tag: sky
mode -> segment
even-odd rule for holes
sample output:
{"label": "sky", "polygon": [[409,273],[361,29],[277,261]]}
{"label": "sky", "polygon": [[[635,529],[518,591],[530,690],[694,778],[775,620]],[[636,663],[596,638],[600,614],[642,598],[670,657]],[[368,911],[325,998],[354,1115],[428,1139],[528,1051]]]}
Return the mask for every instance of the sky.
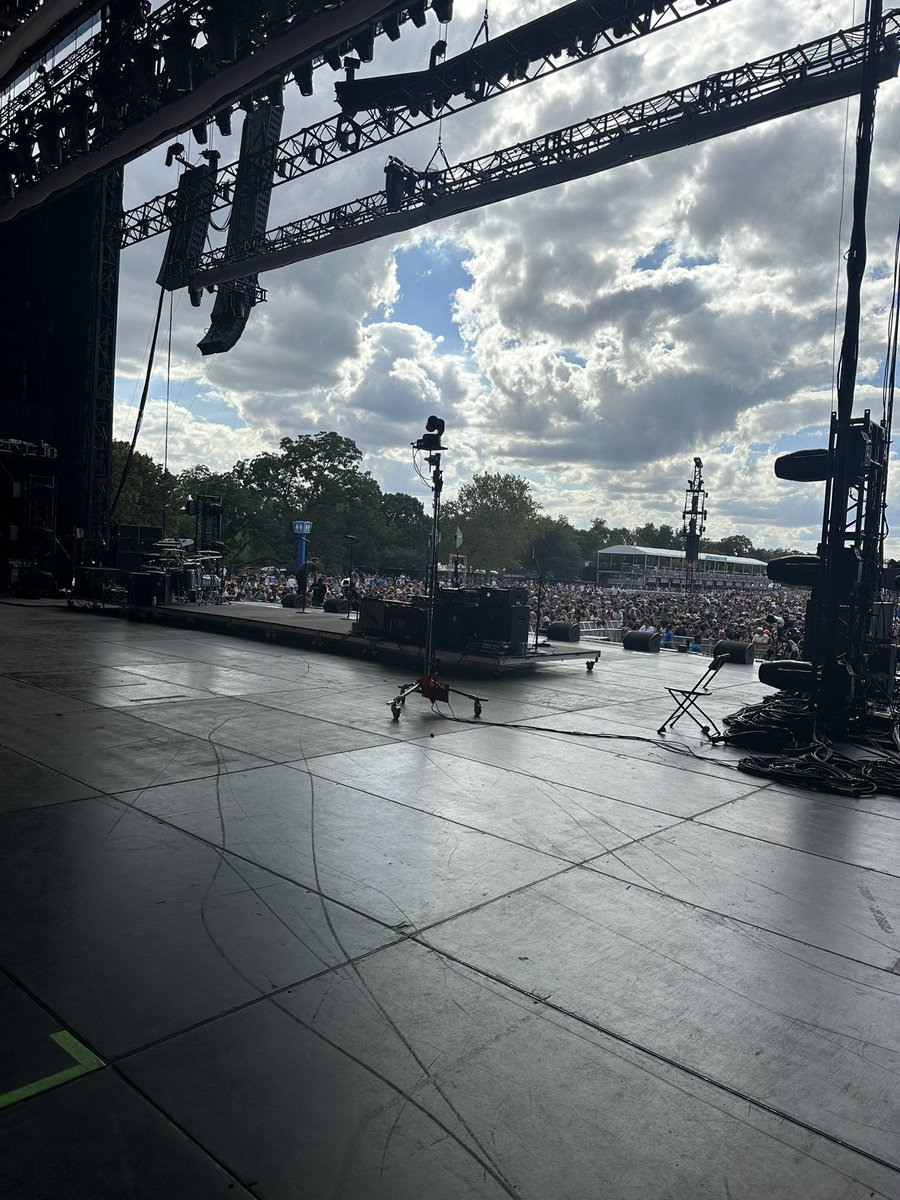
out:
{"label": "sky", "polygon": [[[446,420],[445,500],[477,472],[509,472],[526,478],[544,511],[583,528],[602,516],[610,526],[665,522],[678,527],[694,456],[703,459],[710,539],[744,533],[756,546],[815,549],[822,521],[822,484],[794,485],[774,479],[773,462],[781,452],[826,444],[843,316],[857,101],[836,103],[310,261],[261,275],[269,300],[253,309],[243,337],[229,353],[203,358],[195,346],[208,327],[212,296],[193,309],[183,291],[167,301],[138,449],[162,463],[168,414],[168,467],[175,472],[202,462],[214,471],[277,446],[279,439],[330,429],[355,440],[380,487],[430,498],[412,470],[410,448],[432,411]],[[732,0],[714,9],[446,119],[440,128],[441,150],[453,164],[853,25],[864,18],[864,0]],[[880,417],[894,248],[900,210],[900,80],[889,80],[879,91],[868,226],[869,254],[863,297],[857,413],[869,406]],[[147,362],[164,240],[159,236],[122,253],[114,434],[130,441]],[[273,190],[269,227],[381,189],[389,153],[422,170],[439,149],[436,123]],[[379,39],[367,77],[425,68],[440,29],[432,12],[422,31],[406,25],[399,43]],[[313,98],[286,88],[285,135],[334,113],[333,72],[317,70]],[[161,146],[126,168],[126,208],[176,186]],[[470,48],[484,15],[484,0],[458,0],[447,31],[448,57]],[[547,0],[491,8],[492,37],[558,6]],[[239,121],[232,136],[211,141],[226,164],[238,157]],[[895,516],[887,550],[900,555],[900,516]],[[191,162],[203,148],[183,137]],[[896,477],[888,492],[900,504]]]}

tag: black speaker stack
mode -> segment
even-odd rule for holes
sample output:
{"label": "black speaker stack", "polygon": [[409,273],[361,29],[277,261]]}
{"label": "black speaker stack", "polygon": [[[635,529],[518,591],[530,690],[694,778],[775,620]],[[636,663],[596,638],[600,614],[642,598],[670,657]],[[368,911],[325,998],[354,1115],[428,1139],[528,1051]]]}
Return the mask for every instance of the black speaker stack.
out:
{"label": "black speaker stack", "polygon": [[[435,598],[434,609],[433,643],[437,649],[463,654],[470,651],[487,650],[519,654],[526,650],[529,628],[528,590],[521,588],[498,589],[481,588],[477,589],[441,589]],[[427,612],[424,598],[415,603],[382,600],[366,596],[360,603],[357,631],[365,636],[406,644],[425,646]]]}
{"label": "black speaker stack", "polygon": [[148,561],[159,553],[156,544],[162,540],[162,528],[120,524],[112,526],[110,539],[111,565],[121,570],[136,572],[142,571]]}

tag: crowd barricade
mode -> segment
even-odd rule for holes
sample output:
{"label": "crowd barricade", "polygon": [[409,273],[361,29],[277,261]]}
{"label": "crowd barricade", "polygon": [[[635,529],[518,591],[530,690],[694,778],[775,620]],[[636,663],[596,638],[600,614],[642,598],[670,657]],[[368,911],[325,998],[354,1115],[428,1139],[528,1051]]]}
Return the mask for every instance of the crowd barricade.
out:
{"label": "crowd barricade", "polygon": [[623,630],[620,625],[616,623],[600,622],[594,619],[587,619],[579,622],[581,635],[590,638],[592,637],[617,642],[621,642],[623,638]]}
{"label": "crowd barricade", "polygon": [[[670,641],[661,641],[660,649],[673,652],[689,652],[689,647],[693,642],[693,638],[686,635],[677,635]],[[705,656],[712,656],[715,643],[714,639],[703,639],[700,644],[701,648],[700,652]],[[694,651],[695,654],[699,652]]]}
{"label": "crowd barricade", "polygon": [[582,637],[595,638],[607,640],[615,640],[612,636],[611,632],[615,627],[609,626],[594,619],[586,619],[579,622],[580,632]]}

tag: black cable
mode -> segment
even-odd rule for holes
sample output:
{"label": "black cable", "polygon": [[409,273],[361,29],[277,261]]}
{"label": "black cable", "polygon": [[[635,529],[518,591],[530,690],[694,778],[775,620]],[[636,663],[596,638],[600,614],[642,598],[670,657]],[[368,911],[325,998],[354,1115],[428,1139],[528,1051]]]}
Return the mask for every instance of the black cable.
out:
{"label": "black cable", "polygon": [[114,515],[128,476],[132,462],[146,404],[154,361],[157,338],[161,321],[165,293],[165,289],[161,288],[144,384],[132,439],[116,492],[110,506],[110,519]]}
{"label": "black cable", "polygon": [[860,762],[841,755],[827,747],[815,746],[804,753],[779,759],[746,758],[738,762],[738,769],[744,772],[802,788],[827,791],[856,798],[874,794],[877,789],[875,782],[863,773]]}
{"label": "black cable", "polygon": [[707,758],[698,754],[686,743],[658,740],[651,736],[616,734],[580,730],[562,729],[511,722],[498,722],[477,718],[465,718],[456,716],[451,707],[449,715],[437,708],[437,702],[433,702],[432,708],[443,719],[457,723],[468,724],[478,727],[488,727],[535,732],[542,732],[559,736],[567,736],[601,740],[628,741],[646,743],[679,755],[691,757],[703,762],[709,762]]}

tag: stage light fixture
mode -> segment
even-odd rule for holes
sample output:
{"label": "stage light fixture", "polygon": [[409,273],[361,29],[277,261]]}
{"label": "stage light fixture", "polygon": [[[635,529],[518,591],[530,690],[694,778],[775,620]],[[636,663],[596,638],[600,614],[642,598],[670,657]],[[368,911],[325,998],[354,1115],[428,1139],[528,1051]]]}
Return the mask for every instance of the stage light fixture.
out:
{"label": "stage light fixture", "polygon": [[363,62],[371,62],[374,54],[374,29],[371,25],[353,35],[351,39],[351,45]]}
{"label": "stage light fixture", "polygon": [[232,130],[231,115],[232,117],[231,108],[225,108],[215,114],[215,122],[220,133],[224,136],[230,136]]}
{"label": "stage light fixture", "polygon": [[426,10],[424,0],[416,0],[416,2],[409,7],[408,12],[409,17],[417,28],[422,28],[426,22]]}
{"label": "stage light fixture", "polygon": [[207,126],[205,122],[200,122],[193,126],[191,130],[194,141],[201,145],[206,145],[208,140]]}
{"label": "stage light fixture", "polygon": [[180,157],[183,153],[185,148],[183,144],[177,142],[170,145],[167,149],[165,163],[166,167],[171,167],[175,159],[180,161]]}
{"label": "stage light fixture", "polygon": [[399,15],[395,13],[384,18],[382,24],[383,29],[390,41],[394,42],[398,40],[400,36],[400,28]]}
{"label": "stage light fixture", "polygon": [[176,93],[187,93],[193,89],[193,47],[194,31],[189,18],[174,20],[168,27],[167,35],[162,41],[162,52],[165,65],[165,71],[172,89]]}
{"label": "stage light fixture", "polygon": [[41,167],[45,169],[52,169],[62,165],[62,143],[61,134],[63,121],[59,113],[52,111],[45,114],[37,128],[36,135],[39,162]]}
{"label": "stage light fixture", "polygon": [[388,210],[395,213],[401,209],[406,192],[406,173],[404,165],[398,160],[390,157],[385,167],[385,191]]}
{"label": "stage light fixture", "polygon": [[158,107],[158,96],[159,84],[157,75],[159,60],[157,49],[151,41],[133,44],[129,55],[130,65],[128,69],[131,96],[137,101],[141,100],[152,109]]}
{"label": "stage light fixture", "polygon": [[312,60],[306,60],[295,67],[293,73],[294,80],[303,96],[307,97],[313,95],[313,67]]}
{"label": "stage light fixture", "polygon": [[218,66],[233,63],[237,56],[237,5],[235,0],[212,0],[209,14],[206,23],[206,31],[209,57]]}
{"label": "stage light fixture", "polygon": [[452,20],[453,12],[453,0],[434,0],[433,6],[435,14],[439,22],[443,24]]}
{"label": "stage light fixture", "polygon": [[439,61],[445,58],[447,51],[447,44],[445,40],[441,39],[436,42],[431,48],[429,60],[429,69],[433,71]]}
{"label": "stage light fixture", "polygon": [[63,114],[63,121],[66,138],[66,150],[69,155],[78,155],[87,153],[89,149],[88,124],[90,105],[87,93],[82,92],[73,94]]}

